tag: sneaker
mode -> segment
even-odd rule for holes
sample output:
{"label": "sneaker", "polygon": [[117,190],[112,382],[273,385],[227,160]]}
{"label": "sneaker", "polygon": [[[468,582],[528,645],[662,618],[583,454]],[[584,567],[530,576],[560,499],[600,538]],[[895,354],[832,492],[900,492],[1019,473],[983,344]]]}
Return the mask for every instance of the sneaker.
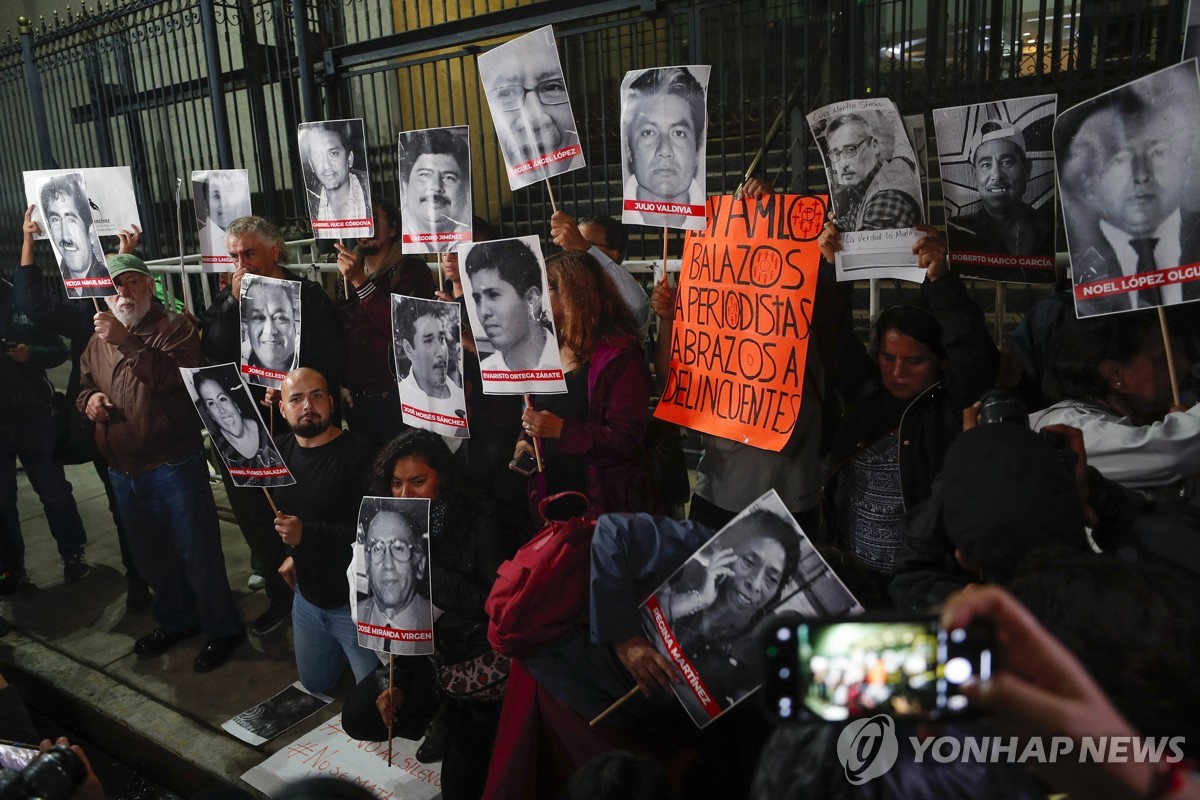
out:
{"label": "sneaker", "polygon": [[262,590],[265,586],[265,578],[261,575],[256,573],[252,573],[249,578],[247,584],[247,589],[250,591],[255,591]]}
{"label": "sneaker", "polygon": [[271,603],[267,609],[254,622],[251,627],[251,632],[257,636],[265,636],[273,632],[291,618],[291,607],[281,603]]}
{"label": "sneaker", "polygon": [[65,580],[70,581],[77,581],[87,576],[90,572],[90,567],[86,562],[82,553],[78,553],[67,556],[63,560],[63,575]]}
{"label": "sneaker", "polygon": [[18,569],[6,569],[0,569],[0,596],[5,596],[13,594],[19,587],[30,583],[27,572],[22,568]]}

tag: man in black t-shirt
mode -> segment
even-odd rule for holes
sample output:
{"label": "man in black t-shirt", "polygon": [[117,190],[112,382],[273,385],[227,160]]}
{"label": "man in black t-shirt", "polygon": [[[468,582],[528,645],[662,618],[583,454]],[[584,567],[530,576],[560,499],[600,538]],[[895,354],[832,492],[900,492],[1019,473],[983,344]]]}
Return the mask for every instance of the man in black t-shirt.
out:
{"label": "man in black t-shirt", "polygon": [[292,608],[293,636],[299,679],[310,692],[326,693],[337,682],[348,659],[357,681],[363,680],[380,662],[373,651],[359,647],[349,602],[349,586],[346,574],[352,558],[359,509],[370,464],[376,454],[374,446],[365,438],[332,425],[333,399],[324,376],[309,367],[290,371],[281,388],[281,410],[292,432],[275,438],[276,444],[297,483],[274,490],[274,500],[280,512],[275,519],[275,528],[290,553],[279,571],[295,592]]}

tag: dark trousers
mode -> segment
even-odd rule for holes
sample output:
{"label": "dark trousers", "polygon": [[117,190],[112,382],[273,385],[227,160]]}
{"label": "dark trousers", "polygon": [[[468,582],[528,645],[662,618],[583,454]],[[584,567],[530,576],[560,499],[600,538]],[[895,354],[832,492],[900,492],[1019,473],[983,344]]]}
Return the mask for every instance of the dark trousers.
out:
{"label": "dark trousers", "polygon": [[159,626],[169,632],[179,632],[192,627],[199,621],[204,633],[211,638],[234,635],[242,630],[242,624],[233,600],[226,575],[218,519],[202,450],[198,447],[181,458],[139,474],[127,476],[110,469],[110,475],[134,560],[140,574],[155,592],[154,617]]}
{"label": "dark trousers", "polygon": [[277,571],[287,557],[287,550],[274,526],[274,516],[261,487],[235,487],[225,463],[221,463],[221,475],[232,512],[253,557],[254,566],[261,571],[265,582],[265,591],[271,604],[290,608],[294,594]]}

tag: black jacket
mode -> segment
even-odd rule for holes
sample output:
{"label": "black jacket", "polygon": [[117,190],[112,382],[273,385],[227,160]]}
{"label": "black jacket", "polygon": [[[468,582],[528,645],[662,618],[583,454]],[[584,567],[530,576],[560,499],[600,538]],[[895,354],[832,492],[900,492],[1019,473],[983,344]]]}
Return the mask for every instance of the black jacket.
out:
{"label": "black jacket", "polygon": [[19,363],[0,352],[0,411],[6,421],[19,420],[23,414],[50,413],[53,390],[44,370],[64,363],[69,352],[61,339],[44,328],[34,327],[14,302],[14,292],[9,284],[0,281],[0,349],[5,350],[13,345],[24,344],[29,348],[30,358],[27,363]]}

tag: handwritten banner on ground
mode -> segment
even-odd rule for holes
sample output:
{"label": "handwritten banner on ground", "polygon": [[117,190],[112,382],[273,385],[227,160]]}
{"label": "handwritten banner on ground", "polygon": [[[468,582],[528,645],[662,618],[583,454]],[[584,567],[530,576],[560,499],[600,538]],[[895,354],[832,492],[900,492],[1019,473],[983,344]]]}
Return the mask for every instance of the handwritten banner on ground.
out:
{"label": "handwritten banner on ground", "polygon": [[684,426],[768,450],[780,451],[790,436],[799,411],[820,253],[816,240],[826,219],[827,197],[776,194],[753,200],[724,196],[708,198],[708,226],[687,234],[672,327],[669,371],[655,417]]}
{"label": "handwritten banner on ground", "polygon": [[270,797],[278,795],[285,786],[305,778],[332,777],[349,781],[367,790],[380,800],[433,800],[441,796],[441,762],[426,765],[417,761],[415,754],[420,742],[397,737],[392,743],[392,767],[387,766],[388,743],[355,740],[343,731],[340,714],[305,734],[241,776],[242,780]]}

